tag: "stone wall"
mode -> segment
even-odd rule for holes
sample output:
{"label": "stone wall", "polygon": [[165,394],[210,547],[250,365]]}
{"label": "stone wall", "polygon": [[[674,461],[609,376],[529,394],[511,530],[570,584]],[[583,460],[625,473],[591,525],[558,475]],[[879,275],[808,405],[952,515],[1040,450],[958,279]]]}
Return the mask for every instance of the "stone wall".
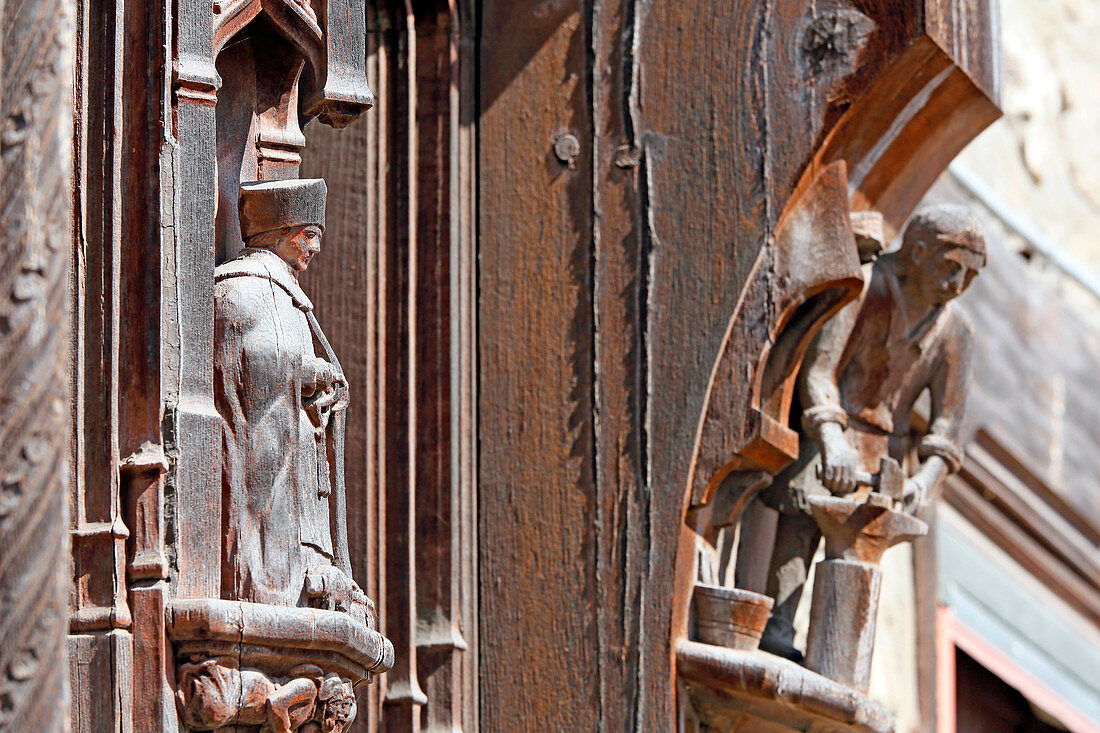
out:
{"label": "stone wall", "polygon": [[1096,272],[1100,258],[1100,80],[1100,3],[1090,0],[1001,0],[1003,63],[1002,88],[1004,116],[965,150],[959,159],[981,176],[990,187],[1067,251]]}

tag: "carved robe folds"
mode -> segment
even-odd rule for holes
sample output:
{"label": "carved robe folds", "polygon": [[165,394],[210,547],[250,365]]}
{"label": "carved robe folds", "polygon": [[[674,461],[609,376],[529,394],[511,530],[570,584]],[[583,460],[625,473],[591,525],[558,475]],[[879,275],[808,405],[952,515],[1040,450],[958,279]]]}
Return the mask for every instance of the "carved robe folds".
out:
{"label": "carved robe folds", "polygon": [[237,258],[218,267],[215,276],[215,399],[223,420],[223,488],[227,524],[223,562],[223,594],[232,599],[283,606],[306,606],[306,574],[312,570],[331,577],[333,552],[329,505],[332,489],[328,460],[333,412],[344,407],[331,401],[331,393],[318,388],[318,375],[326,365],[317,355],[307,314],[313,307],[287,265],[271,251],[249,248]]}
{"label": "carved robe folds", "polygon": [[[354,687],[393,667],[393,645],[375,630],[371,603],[351,578],[344,521],[341,415],[347,404],[347,390],[340,368],[288,261],[268,248],[248,247],[236,258],[216,268],[214,295],[214,396],[222,421],[222,598],[175,599],[168,608],[168,630],[176,650],[176,699],[180,719],[188,729],[283,733],[334,733],[346,730],[356,714]],[[313,227],[315,244],[323,221],[323,182],[254,184],[255,196],[268,204],[290,191],[300,203],[312,188],[317,211],[309,217],[282,205],[269,208],[273,216],[293,219],[290,226],[277,226],[269,243],[288,246],[305,228],[295,223],[301,217]]]}

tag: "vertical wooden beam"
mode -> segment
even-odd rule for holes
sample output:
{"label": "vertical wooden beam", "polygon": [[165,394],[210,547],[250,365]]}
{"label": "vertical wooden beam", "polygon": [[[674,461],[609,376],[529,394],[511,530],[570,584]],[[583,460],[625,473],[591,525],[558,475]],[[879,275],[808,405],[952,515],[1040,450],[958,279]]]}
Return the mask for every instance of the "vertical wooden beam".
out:
{"label": "vertical wooden beam", "polygon": [[220,419],[213,402],[213,272],[215,264],[216,158],[216,106],[219,80],[214,63],[213,38],[209,4],[200,0],[179,0],[176,4],[174,31],[176,46],[173,83],[174,131],[178,145],[174,173],[174,236],[164,307],[168,317],[164,332],[170,346],[164,369],[176,379],[167,381],[168,424],[165,447],[176,460],[167,478],[166,499],[173,513],[170,531],[174,534],[177,577],[175,595],[179,598],[220,598],[221,563],[221,509],[219,472],[220,442]]}
{"label": "vertical wooden beam", "polygon": [[166,259],[165,250],[174,247],[172,228],[164,226],[174,211],[162,204],[172,185],[170,112],[172,3],[168,0],[125,0],[122,67],[148,70],[143,74],[122,75],[122,148],[129,153],[123,157],[121,178],[126,204],[122,211],[122,245],[120,256],[120,300],[119,351],[126,356],[119,363],[119,447],[122,516],[130,534],[126,572],[133,623],[132,704],[133,733],[174,733],[177,727],[174,693],[169,681],[172,655],[164,624],[169,591],[169,563],[165,538],[164,480],[168,466],[162,434],[166,374],[162,362],[164,330],[167,322],[162,306]]}
{"label": "vertical wooden beam", "polygon": [[394,228],[393,247],[387,247],[379,261],[380,291],[384,305],[380,320],[384,335],[381,354],[384,366],[385,386],[380,392],[382,429],[386,432],[384,480],[381,484],[386,508],[383,516],[386,557],[384,567],[386,590],[384,602],[385,632],[394,645],[397,656],[395,667],[387,674],[382,713],[382,729],[389,733],[411,733],[420,730],[420,707],[427,701],[417,675],[416,630],[416,597],[417,577],[415,528],[418,402],[416,356],[418,307],[416,291],[419,264],[416,244],[418,235],[418,152],[415,20],[410,1],[406,0],[404,10],[395,12],[395,26],[399,28],[397,66],[390,110],[395,152],[392,207]]}
{"label": "vertical wooden beam", "polygon": [[76,383],[78,425],[72,524],[75,581],[71,625],[74,632],[104,632],[131,625],[125,586],[125,540],[129,534],[122,520],[119,489],[119,362],[120,282],[122,227],[122,61],[123,3],[115,0],[90,0],[79,4],[83,39],[78,93],[81,100],[82,133],[78,151],[82,182],[92,183],[77,186],[78,205],[76,282],[81,335]]}
{"label": "vertical wooden beam", "polygon": [[414,294],[417,304],[415,369],[417,382],[416,459],[416,641],[418,674],[427,699],[421,718],[427,730],[477,730],[466,723],[476,697],[467,657],[473,653],[467,634],[477,625],[466,601],[473,594],[470,497],[475,488],[467,470],[474,458],[469,437],[473,428],[469,413],[472,383],[468,377],[472,324],[468,323],[470,305],[461,280],[471,265],[468,253],[473,244],[469,216],[470,197],[462,195],[468,181],[458,170],[464,164],[462,110],[474,101],[460,96],[462,66],[459,9],[446,3],[426,2],[416,8],[417,232],[417,277]]}
{"label": "vertical wooden beam", "polygon": [[641,77],[636,48],[642,21],[635,0],[602,0],[594,4],[592,46],[594,209],[601,214],[593,222],[594,267],[595,385],[599,418],[596,429],[597,496],[597,553],[600,692],[602,730],[615,731],[637,730],[642,695],[641,632],[645,591],[642,581],[651,560],[644,546],[649,524],[648,453],[645,419],[648,402],[646,324],[649,290],[649,259],[652,242],[646,231],[643,187],[649,164],[637,121]]}
{"label": "vertical wooden beam", "polygon": [[72,728],[79,733],[105,729],[130,730],[132,696],[132,659],[131,612],[127,596],[125,543],[129,535],[123,516],[120,464],[120,336],[122,316],[122,256],[125,170],[137,163],[133,156],[125,156],[123,139],[126,115],[124,67],[126,3],[122,0],[81,0],[78,4],[78,28],[76,89],[77,113],[75,196],[74,320],[75,462],[70,504],[74,571],[68,644],[71,688],[82,691],[73,710]]}
{"label": "vertical wooden beam", "polygon": [[69,689],[65,650],[68,592],[67,468],[69,449],[69,306],[71,128],[73,13],[67,0],[32,0],[20,3],[0,2],[0,121],[0,179],[4,194],[0,206],[0,255],[4,264],[0,277],[0,387],[0,730],[58,733],[68,730]]}
{"label": "vertical wooden beam", "polygon": [[477,1],[459,0],[451,3],[453,23],[456,29],[454,52],[458,54],[450,91],[453,110],[451,124],[456,126],[451,156],[451,197],[453,209],[450,226],[455,233],[451,246],[450,294],[451,304],[451,349],[452,483],[456,546],[452,545],[456,567],[451,580],[458,596],[456,603],[456,620],[467,646],[460,659],[455,681],[456,693],[461,695],[461,728],[466,733],[481,731],[479,715],[479,639],[480,625],[478,579],[478,463],[477,286],[478,253],[477,244],[477,74]]}
{"label": "vertical wooden beam", "polygon": [[487,731],[547,730],[584,731],[597,730],[600,718],[598,536],[594,396],[593,143],[591,108],[591,4],[580,0],[546,3],[533,0],[486,0],[481,6],[479,173],[479,528],[481,729]]}

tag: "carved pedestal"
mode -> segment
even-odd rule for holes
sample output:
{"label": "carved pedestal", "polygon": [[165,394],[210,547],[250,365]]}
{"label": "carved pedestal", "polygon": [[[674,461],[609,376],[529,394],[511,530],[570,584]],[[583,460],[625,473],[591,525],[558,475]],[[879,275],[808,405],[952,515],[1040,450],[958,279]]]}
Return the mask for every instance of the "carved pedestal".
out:
{"label": "carved pedestal", "polygon": [[211,599],[176,601],[168,609],[166,622],[176,650],[177,704],[182,722],[191,730],[208,731],[329,733],[347,730],[356,713],[354,687],[393,667],[394,649],[387,639],[347,613],[307,608],[282,608],[259,604]]}
{"label": "carved pedestal", "polygon": [[677,669],[693,714],[701,728],[690,720],[685,727],[686,731],[707,730],[716,733],[792,733],[796,731],[813,731],[817,733],[891,733],[894,729],[894,720],[886,710],[860,693],[786,660],[764,652],[735,650],[683,640],[677,647]]}
{"label": "carved pedestal", "polygon": [[911,515],[882,506],[837,497],[810,497],[809,502],[814,518],[824,535],[826,559],[816,565],[807,650],[806,667],[863,692],[869,687],[881,578],[880,560],[886,549],[927,533],[927,525]]}

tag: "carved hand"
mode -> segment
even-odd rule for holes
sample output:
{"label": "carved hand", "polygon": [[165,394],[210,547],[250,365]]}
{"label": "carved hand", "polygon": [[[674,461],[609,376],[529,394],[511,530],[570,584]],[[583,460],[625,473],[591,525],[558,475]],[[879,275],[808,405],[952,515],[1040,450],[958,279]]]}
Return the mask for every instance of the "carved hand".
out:
{"label": "carved hand", "polygon": [[820,446],[822,457],[822,468],[820,477],[823,485],[835,494],[842,495],[851,493],[857,487],[856,474],[859,463],[859,454],[853,449],[845,436],[840,425],[835,423],[826,423],[821,426],[820,435]]}
{"label": "carved hand", "polygon": [[917,472],[905,482],[903,497],[903,510],[909,513],[915,512],[926,502],[937,486],[949,472],[948,464],[939,456],[930,456],[921,465]]}
{"label": "carved hand", "polygon": [[902,500],[903,504],[903,511],[911,514],[915,511],[923,504],[928,490],[918,476],[905,480]]}
{"label": "carved hand", "polygon": [[342,380],[342,376],[333,364],[323,360],[319,359],[317,369],[317,388],[324,390],[328,390],[334,387],[338,382]]}
{"label": "carved hand", "polygon": [[301,377],[303,392],[307,394],[317,391],[324,391],[330,389],[341,376],[334,365],[321,358],[315,357],[305,357],[302,364]]}
{"label": "carved hand", "polygon": [[330,566],[323,566],[307,570],[305,580],[305,589],[307,597],[321,600],[332,610],[345,607],[351,603],[358,603],[364,605],[370,604],[369,599],[354,580],[350,578],[337,568]]}

